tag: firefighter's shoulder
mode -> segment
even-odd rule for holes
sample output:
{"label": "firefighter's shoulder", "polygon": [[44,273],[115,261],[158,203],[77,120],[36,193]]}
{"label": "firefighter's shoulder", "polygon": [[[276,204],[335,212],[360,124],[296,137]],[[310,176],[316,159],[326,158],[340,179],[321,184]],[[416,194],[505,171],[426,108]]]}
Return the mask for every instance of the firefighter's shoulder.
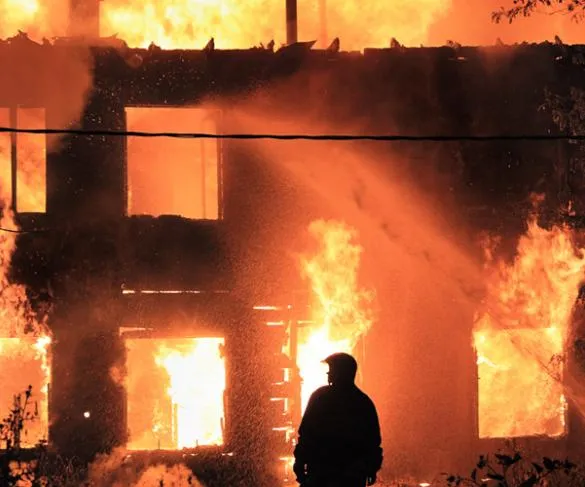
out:
{"label": "firefighter's shoulder", "polygon": [[331,392],[331,387],[329,386],[322,386],[317,389],[312,393],[311,397],[311,401],[319,400],[320,398],[327,397]]}

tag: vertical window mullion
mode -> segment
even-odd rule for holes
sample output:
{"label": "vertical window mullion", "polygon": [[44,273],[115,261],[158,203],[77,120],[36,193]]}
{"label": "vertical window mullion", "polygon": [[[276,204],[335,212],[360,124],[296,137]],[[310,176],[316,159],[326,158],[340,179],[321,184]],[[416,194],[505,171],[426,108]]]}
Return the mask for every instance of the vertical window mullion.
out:
{"label": "vertical window mullion", "polygon": [[[11,146],[11,185],[12,191],[11,206],[13,211],[18,211],[17,204],[17,190],[18,192],[17,183],[18,160],[17,147],[17,132],[10,132]],[[18,127],[17,112],[17,106],[11,106],[9,110],[9,118],[10,128],[15,129]]]}

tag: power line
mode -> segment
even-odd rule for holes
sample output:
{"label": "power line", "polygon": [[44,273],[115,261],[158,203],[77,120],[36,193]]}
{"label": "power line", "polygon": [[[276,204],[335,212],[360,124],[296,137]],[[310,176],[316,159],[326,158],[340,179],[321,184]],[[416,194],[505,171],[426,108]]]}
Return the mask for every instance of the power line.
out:
{"label": "power line", "polygon": [[56,230],[54,229],[45,228],[31,229],[20,229],[6,228],[0,227],[0,232],[4,232],[18,234],[40,233],[50,232],[51,231]]}
{"label": "power line", "polygon": [[227,139],[250,140],[296,140],[319,141],[356,141],[421,142],[451,142],[462,141],[475,142],[498,141],[585,141],[585,135],[554,134],[528,135],[530,134],[508,135],[499,134],[493,135],[427,135],[353,134],[269,134],[262,133],[254,134],[239,133],[225,134],[202,133],[156,132],[104,130],[54,129],[22,129],[6,127],[0,127],[0,133],[52,135],[104,136],[127,137],[160,138],[195,139]]}
{"label": "power line", "polygon": [[[251,140],[296,140],[319,141],[376,141],[437,142],[468,141],[472,142],[495,141],[585,141],[585,135],[552,134],[544,135],[529,135],[525,134],[515,135],[399,135],[380,134],[378,135],[368,134],[363,135],[353,134],[241,134],[237,133],[231,134],[159,132],[105,130],[55,129],[26,129],[6,127],[0,127],[0,133],[7,133],[41,135],[69,135],[159,138],[194,139],[228,139]],[[48,228],[24,230],[4,228],[0,227],[0,232],[20,234],[50,232]]]}

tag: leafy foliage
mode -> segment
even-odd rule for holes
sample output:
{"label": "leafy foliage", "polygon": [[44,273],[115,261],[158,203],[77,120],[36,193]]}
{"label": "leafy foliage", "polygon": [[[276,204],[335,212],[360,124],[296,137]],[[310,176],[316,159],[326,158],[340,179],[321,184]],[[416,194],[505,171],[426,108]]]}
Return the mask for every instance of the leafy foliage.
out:
{"label": "leafy foliage", "polygon": [[25,423],[34,420],[38,417],[38,410],[35,403],[35,410],[31,412],[29,408],[32,392],[32,386],[29,386],[24,393],[15,395],[13,401],[13,406],[8,415],[0,424],[0,440],[4,443],[4,447],[8,452],[12,449],[20,449],[21,445],[21,435],[25,428]]}
{"label": "leafy foliage", "polygon": [[44,485],[40,471],[44,458],[47,454],[46,441],[41,441],[35,448],[30,460],[23,458],[21,447],[21,439],[27,423],[38,418],[38,410],[35,403],[34,411],[30,411],[32,392],[32,386],[29,386],[24,393],[14,395],[13,405],[8,415],[0,424],[0,439],[4,450],[0,457],[0,485],[9,487],[20,485],[29,485],[33,487]]}
{"label": "leafy foliage", "polygon": [[[545,90],[545,99],[543,108],[550,112],[552,119],[561,131],[570,135],[582,135],[585,131],[585,90],[572,86],[567,94],[560,94]],[[580,141],[574,140],[569,142],[573,148],[568,155],[566,162],[567,177],[566,181],[569,199],[577,205],[576,210],[580,215],[584,211],[580,202],[585,182],[585,144]]]}
{"label": "leafy foliage", "polygon": [[585,91],[575,87],[571,87],[570,92],[568,96],[561,95],[553,93],[547,90],[545,92],[545,107],[550,110],[553,120],[560,130],[568,133],[572,135],[581,135],[585,126]]}
{"label": "leafy foliage", "polygon": [[13,405],[8,414],[0,424],[0,440],[1,444],[0,461],[0,486],[5,487],[19,487],[23,486],[38,487],[69,487],[81,485],[83,470],[74,465],[71,460],[65,460],[57,456],[50,457],[46,440],[39,441],[34,448],[23,449],[21,443],[22,435],[30,422],[37,420],[39,415],[37,405],[32,400],[32,386],[29,386],[24,393],[14,395]]}
{"label": "leafy foliage", "polygon": [[576,481],[575,485],[580,485],[581,478],[577,479],[573,478],[577,476],[576,465],[568,460],[558,460],[544,457],[542,462],[531,462],[523,458],[521,454],[516,451],[509,455],[496,453],[492,456],[484,455],[480,456],[476,466],[468,477],[456,475],[444,474],[446,483],[450,487],[533,487],[547,485],[556,485],[562,481],[572,482]]}
{"label": "leafy foliage", "polygon": [[503,7],[492,13],[492,19],[496,22],[500,22],[506,20],[511,23],[519,17],[527,17],[536,12],[540,12],[541,7],[546,13],[559,13],[571,15],[577,20],[581,20],[585,15],[585,0],[512,0],[512,6]]}

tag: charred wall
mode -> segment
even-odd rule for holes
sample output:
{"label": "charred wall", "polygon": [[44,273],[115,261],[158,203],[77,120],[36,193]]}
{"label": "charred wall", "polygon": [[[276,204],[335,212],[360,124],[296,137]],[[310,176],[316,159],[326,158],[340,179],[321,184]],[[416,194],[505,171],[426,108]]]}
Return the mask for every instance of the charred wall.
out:
{"label": "charred wall", "polygon": [[[65,448],[75,442],[75,431],[86,431],[93,440],[87,443],[88,454],[124,441],[123,390],[113,382],[109,373],[123,355],[117,329],[127,321],[148,322],[159,310],[214,309],[233,342],[234,377],[243,377],[239,391],[233,392],[234,444],[248,436],[245,425],[252,410],[261,415],[258,398],[263,398],[260,365],[251,360],[261,341],[254,330],[255,322],[242,311],[263,300],[281,299],[292,289],[304,286],[290,250],[300,248],[309,222],[318,217],[344,217],[344,211],[305,186],[246,141],[223,141],[223,219],[211,223],[175,217],[126,217],[126,143],[123,137],[70,135],[48,157],[47,215],[21,216],[24,228],[46,227],[52,231],[22,235],[15,261],[15,276],[38,290],[49,288],[54,311],[51,321],[56,337],[52,405],[54,442]],[[288,117],[306,116],[351,128],[357,133],[454,134],[541,134],[554,129],[549,114],[541,110],[544,86],[564,91],[567,73],[577,76],[563,49],[550,45],[488,48],[367,50],[363,55],[308,50],[302,44],[276,52],[260,49],[245,51],[167,51],[101,47],[93,50],[95,85],[79,126],[87,130],[124,130],[126,106],[177,106],[226,100],[253,100],[260,92],[263,105],[280,108]],[[396,459],[390,470],[424,476],[469,462],[475,447],[475,358],[470,346],[473,306],[453,307],[425,287],[423,274],[414,277],[396,284],[391,277],[376,275],[379,299],[402,305],[382,309],[370,343],[366,377],[380,410],[387,457]],[[371,154],[382,174],[386,165],[397,164],[401,175],[430,199],[458,212],[457,222],[471,230],[488,229],[515,236],[523,227],[529,193],[536,190],[557,196],[560,183],[553,178],[559,159],[558,143],[498,142],[360,144],[359,149]],[[232,291],[221,299],[181,302],[156,301],[136,307],[122,298],[121,289],[187,289]],[[96,410],[95,429],[78,415],[90,405]],[[64,45],[45,48],[43,62],[50,66],[52,53],[72,48]],[[230,108],[223,105],[222,132],[231,132]],[[443,326],[445,322],[454,323],[447,334]]]}

